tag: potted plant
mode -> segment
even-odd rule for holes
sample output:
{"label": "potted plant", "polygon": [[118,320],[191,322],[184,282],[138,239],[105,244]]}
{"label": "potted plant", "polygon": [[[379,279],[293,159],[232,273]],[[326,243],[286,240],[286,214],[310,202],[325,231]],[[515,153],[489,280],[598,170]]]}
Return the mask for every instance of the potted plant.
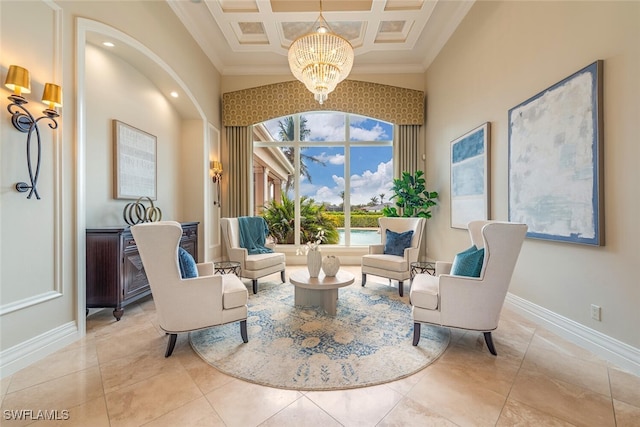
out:
{"label": "potted plant", "polygon": [[423,171],[417,170],[413,176],[409,172],[403,171],[401,178],[393,179],[393,185],[392,189],[393,195],[389,200],[395,199],[395,207],[391,206],[385,206],[382,211],[384,216],[389,217],[414,217],[431,218],[431,207],[436,206],[437,202],[433,200],[438,198],[438,192],[431,192],[426,189],[426,182]]}

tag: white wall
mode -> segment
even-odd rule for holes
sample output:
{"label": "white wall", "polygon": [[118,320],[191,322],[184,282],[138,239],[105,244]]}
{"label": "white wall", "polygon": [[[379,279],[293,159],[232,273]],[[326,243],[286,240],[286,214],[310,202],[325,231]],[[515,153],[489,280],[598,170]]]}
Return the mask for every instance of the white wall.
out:
{"label": "white wall", "polygon": [[[66,126],[66,115],[74,109],[68,109],[67,98],[63,99],[62,117],[58,118],[59,127],[55,131],[48,128],[51,123],[47,118],[39,122],[43,144],[41,170],[37,188],[42,200],[27,199],[27,193],[17,193],[13,187],[17,181],[28,181],[26,149],[27,134],[18,132],[11,124],[10,115],[6,109],[10,92],[1,85],[2,112],[0,116],[0,325],[0,351],[10,348],[56,328],[64,328],[63,337],[73,332],[74,296],[73,264],[69,264],[73,235],[67,232],[73,229],[73,216],[66,216],[73,205],[68,190],[73,171],[67,167],[72,162],[70,140],[74,128]],[[23,94],[29,102],[25,106],[37,119],[46,107],[40,101],[45,82],[53,82],[64,87],[69,81],[63,77],[62,59],[64,54],[62,39],[63,33],[62,12],[52,3],[1,2],[0,63],[3,83],[10,65],[18,65],[27,68],[31,74],[31,94]],[[37,142],[35,133],[32,137],[32,166],[36,167]],[[25,16],[38,23],[29,31],[25,31]],[[8,360],[12,355],[2,352],[0,358]]]}
{"label": "white wall", "polygon": [[[185,195],[181,183],[181,119],[173,107],[148,79],[128,63],[104,49],[87,44],[86,53],[86,171],[86,222],[88,229],[109,226],[124,226],[123,210],[127,204],[136,200],[114,199],[114,146],[112,120],[118,120],[157,137],[157,199],[153,204],[161,209],[163,219],[179,221],[183,219],[182,213]],[[144,200],[145,206],[149,207],[148,201]]]}
{"label": "white wall", "polygon": [[[440,193],[440,205],[428,223],[429,257],[436,259],[452,259],[456,252],[469,246],[467,232],[449,227],[449,145],[452,140],[486,121],[491,122],[491,203],[492,219],[508,220],[508,110],[550,86],[599,59],[604,60],[604,180],[606,246],[595,247],[530,239],[525,241],[510,289],[511,293],[547,310],[640,350],[640,289],[637,271],[640,264],[638,212],[640,208],[640,173],[638,169],[640,124],[640,2],[499,2],[481,1],[476,3],[426,74],[427,102],[427,182]],[[590,304],[602,306],[602,322],[590,319]]]}
{"label": "white wall", "polygon": [[[13,190],[14,182],[27,179],[24,153],[25,137],[10,125],[8,112],[0,121],[0,377],[10,374],[81,336],[84,330],[84,226],[122,225],[122,209],[128,201],[112,200],[113,177],[111,121],[117,119],[158,136],[158,204],[163,210],[165,218],[200,221],[202,228],[207,210],[203,207],[207,186],[209,140],[205,131],[209,126],[220,127],[220,75],[165,2],[68,1],[56,3],[49,1],[8,1],[0,1],[0,66],[3,82],[10,64],[19,64],[31,70],[33,93],[27,97],[36,114],[44,108],[38,101],[45,81],[62,84],[64,95],[60,129],[55,132],[44,130],[43,169],[38,187],[44,200],[34,201]],[[86,35],[80,27],[78,18],[109,28],[135,42],[134,55],[125,61],[84,44],[80,39]],[[160,74],[172,81],[186,98],[173,105],[152,81]],[[201,196],[185,200],[183,175],[193,179],[193,186]],[[201,229],[200,250],[208,241],[212,231]],[[86,58],[88,67],[76,63],[76,58]],[[195,121],[201,131],[187,132]],[[4,99],[10,94],[3,87],[0,91]],[[188,145],[183,142],[186,137],[191,138]]]}

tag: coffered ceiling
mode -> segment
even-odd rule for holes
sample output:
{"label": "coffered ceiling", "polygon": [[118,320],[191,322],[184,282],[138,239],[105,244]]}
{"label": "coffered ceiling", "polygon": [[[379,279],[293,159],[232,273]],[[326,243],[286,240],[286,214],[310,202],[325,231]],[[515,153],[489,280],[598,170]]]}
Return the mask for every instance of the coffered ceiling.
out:
{"label": "coffered ceiling", "polygon": [[219,71],[226,75],[277,74],[289,72],[287,61],[287,51],[292,41],[309,31],[319,16],[320,8],[332,31],[350,40],[355,50],[354,73],[403,73],[424,72],[444,45],[476,0],[321,0],[207,0],[166,0],[170,6]]}

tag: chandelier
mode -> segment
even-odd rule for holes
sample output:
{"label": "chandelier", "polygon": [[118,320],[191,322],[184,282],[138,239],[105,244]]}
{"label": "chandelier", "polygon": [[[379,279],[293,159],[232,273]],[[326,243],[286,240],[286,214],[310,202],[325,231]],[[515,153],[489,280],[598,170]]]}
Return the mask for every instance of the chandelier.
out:
{"label": "chandelier", "polygon": [[348,40],[332,32],[322,13],[322,5],[320,1],[320,15],[311,28],[310,32],[296,39],[291,45],[288,52],[288,60],[290,68],[295,78],[304,83],[307,89],[314,94],[315,99],[321,104],[327,99],[328,95],[336,88],[337,84],[344,80],[350,72],[353,64],[354,56],[353,48]]}

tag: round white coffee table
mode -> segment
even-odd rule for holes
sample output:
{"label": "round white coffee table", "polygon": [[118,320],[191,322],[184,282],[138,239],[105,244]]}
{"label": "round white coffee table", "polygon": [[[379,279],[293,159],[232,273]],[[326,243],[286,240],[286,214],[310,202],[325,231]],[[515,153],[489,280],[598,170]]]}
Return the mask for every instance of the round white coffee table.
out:
{"label": "round white coffee table", "polygon": [[295,286],[294,297],[295,301],[295,305],[304,306],[315,306],[322,307],[329,315],[336,315],[337,309],[338,293],[338,289],[354,283],[354,275],[348,272],[340,271],[333,277],[327,277],[322,273],[316,278],[311,278],[307,270],[299,270],[292,273],[289,278],[290,282]]}

